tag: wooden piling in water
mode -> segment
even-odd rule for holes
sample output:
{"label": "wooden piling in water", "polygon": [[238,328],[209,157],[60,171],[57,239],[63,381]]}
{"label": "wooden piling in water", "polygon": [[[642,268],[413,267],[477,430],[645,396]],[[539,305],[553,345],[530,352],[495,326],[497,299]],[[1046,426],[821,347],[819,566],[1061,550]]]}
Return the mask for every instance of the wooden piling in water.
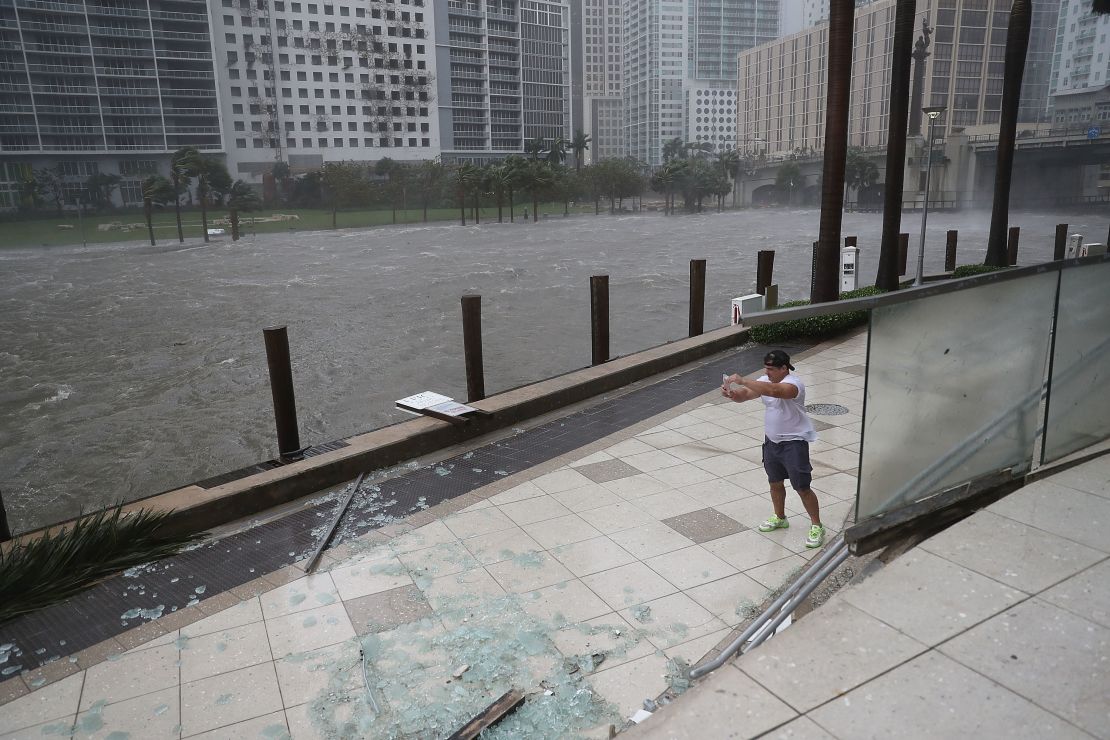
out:
{"label": "wooden piling in water", "polygon": [[609,358],[609,294],[608,275],[598,275],[590,277],[591,314],[592,365],[604,364]]}
{"label": "wooden piling in water", "polygon": [[481,295],[469,294],[461,297],[465,372],[467,387],[468,403],[485,398],[484,381],[484,371],[481,330]]}
{"label": "wooden piling in water", "polygon": [[1007,248],[1008,258],[1007,263],[1012,266],[1017,264],[1017,258],[1020,235],[1020,227],[1009,227],[1008,234]]}
{"label": "wooden piling in water", "polygon": [[283,458],[296,458],[301,451],[287,331],[286,325],[264,329],[264,337],[275,416],[278,440],[279,456]]}
{"label": "wooden piling in water", "polygon": [[757,281],[756,292],[761,295],[766,295],[766,288],[772,283],[775,252],[774,250],[760,250],[757,254]]}
{"label": "wooden piling in water", "polygon": [[899,268],[899,276],[903,276],[907,273],[909,238],[909,233],[904,232],[899,234],[898,246],[899,250],[898,262]]}
{"label": "wooden piling in water", "polygon": [[700,336],[704,331],[704,315],[705,293],[706,259],[692,259],[690,263],[690,294],[689,317],[689,337]]}
{"label": "wooden piling in water", "polygon": [[1065,258],[1069,224],[1064,223],[1062,224],[1057,224],[1055,230],[1054,253],[1053,260],[1061,260]]}
{"label": "wooden piling in water", "polygon": [[956,266],[958,238],[958,230],[948,230],[946,236],[945,266],[944,268],[945,272],[953,272]]}

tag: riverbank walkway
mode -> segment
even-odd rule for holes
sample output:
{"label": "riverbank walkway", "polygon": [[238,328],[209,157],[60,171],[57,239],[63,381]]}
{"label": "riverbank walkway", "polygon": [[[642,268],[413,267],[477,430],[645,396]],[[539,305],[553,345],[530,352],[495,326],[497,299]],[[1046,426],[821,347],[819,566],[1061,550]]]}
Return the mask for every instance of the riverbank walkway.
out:
{"label": "riverbank walkway", "polygon": [[[87,621],[103,620],[107,640],[67,650],[63,612],[13,636],[0,626],[0,739],[52,736],[122,738],[357,738],[446,737],[512,687],[529,697],[489,734],[493,737],[605,737],[662,694],[687,690],[686,668],[723,648],[766,599],[817,553],[805,548],[806,520],[795,497],[787,497],[791,529],[761,534],[755,527],[771,512],[760,457],[762,405],[728,403],[717,390],[722,370],[757,371],[763,347],[732,352],[542,425],[546,445],[572,444],[580,428],[610,413],[626,413],[619,427],[543,462],[503,471],[505,476],[398,520],[365,522],[402,492],[382,481],[341,545],[326,552],[319,573],[306,577],[297,563],[274,570],[258,560],[248,580],[206,570],[204,584],[185,575],[200,550],[114,580],[116,587],[78,605]],[[792,736],[928,735],[946,726],[1069,736],[1106,736],[1110,660],[1108,544],[1098,536],[1110,519],[1106,457],[1024,489],[953,527],[845,590],[752,653],[722,668],[631,731],[664,737],[745,737],[771,731]],[[814,483],[831,538],[851,515],[856,485],[867,335],[860,334],[792,353],[812,404],[842,405],[847,413],[816,416],[822,440],[813,446]],[[287,516],[310,520],[282,529],[280,521],[239,532],[205,548],[240,568],[247,544],[277,538],[283,557],[302,558],[334,503]],[[421,467],[450,490],[457,471],[480,476],[503,440]],[[129,604],[156,604],[174,589],[180,605],[125,610]]]}

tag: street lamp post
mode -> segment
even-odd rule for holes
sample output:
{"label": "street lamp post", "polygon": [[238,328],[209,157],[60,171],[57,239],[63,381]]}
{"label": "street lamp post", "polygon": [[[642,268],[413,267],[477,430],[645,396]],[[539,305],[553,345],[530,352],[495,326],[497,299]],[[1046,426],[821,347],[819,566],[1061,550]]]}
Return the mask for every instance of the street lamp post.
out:
{"label": "street lamp post", "polygon": [[923,282],[923,267],[926,238],[926,228],[928,212],[930,185],[931,170],[933,151],[933,127],[937,118],[946,110],[946,106],[929,106],[921,109],[929,118],[927,147],[928,148],[921,227],[917,272],[914,287],[922,286]]}

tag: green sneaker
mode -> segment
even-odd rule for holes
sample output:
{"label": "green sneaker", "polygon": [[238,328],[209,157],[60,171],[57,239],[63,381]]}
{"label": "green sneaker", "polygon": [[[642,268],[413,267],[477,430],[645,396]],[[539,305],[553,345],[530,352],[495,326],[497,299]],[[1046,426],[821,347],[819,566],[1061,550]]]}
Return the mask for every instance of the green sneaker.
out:
{"label": "green sneaker", "polygon": [[806,548],[816,548],[822,546],[824,542],[826,533],[824,527],[820,525],[811,525],[806,542]]}
{"label": "green sneaker", "polygon": [[778,529],[784,529],[789,528],[789,523],[786,518],[781,518],[776,515],[772,515],[764,522],[757,527],[760,532],[769,532]]}

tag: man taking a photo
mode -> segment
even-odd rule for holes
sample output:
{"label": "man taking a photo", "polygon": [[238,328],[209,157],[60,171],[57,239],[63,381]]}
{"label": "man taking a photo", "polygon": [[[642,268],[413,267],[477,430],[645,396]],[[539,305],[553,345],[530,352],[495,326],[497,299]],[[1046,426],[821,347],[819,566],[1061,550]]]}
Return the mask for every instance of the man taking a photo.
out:
{"label": "man taking a photo", "polygon": [[825,530],[820,520],[818,499],[811,489],[812,471],[809,455],[809,443],[817,440],[816,431],[805,409],[805,385],[794,373],[789,356],[781,350],[773,350],[764,357],[764,374],[757,380],[748,380],[736,374],[727,377],[722,386],[722,395],[739,402],[762,398],[765,408],[765,440],[763,444],[763,464],[768,477],[774,514],[758,527],[759,531],[766,532],[790,527],[785,512],[786,491],[784,481],[789,479],[812,522],[806,542],[808,548],[819,548],[825,540]]}

